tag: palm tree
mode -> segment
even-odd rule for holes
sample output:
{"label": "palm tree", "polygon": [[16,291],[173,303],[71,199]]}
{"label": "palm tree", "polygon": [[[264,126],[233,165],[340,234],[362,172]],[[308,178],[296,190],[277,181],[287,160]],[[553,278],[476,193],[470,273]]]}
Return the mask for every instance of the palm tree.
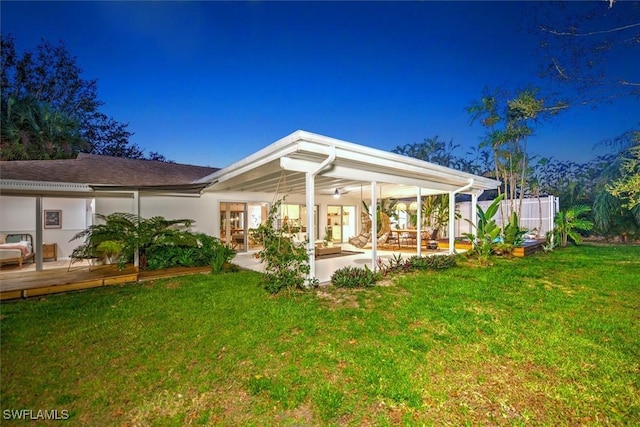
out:
{"label": "palm tree", "polygon": [[79,152],[90,147],[81,136],[78,121],[62,112],[53,108],[50,104],[40,102],[31,97],[17,98],[10,97],[4,102],[1,121],[2,127],[0,144],[2,160],[40,160],[72,158]]}
{"label": "palm tree", "polygon": [[593,229],[593,223],[589,220],[585,218],[581,218],[581,216],[590,212],[591,208],[586,205],[576,205],[557,213],[555,219],[555,228],[554,232],[561,240],[560,245],[564,247],[568,242],[568,238],[571,238],[578,246],[582,241],[582,237],[578,231],[587,231]]}

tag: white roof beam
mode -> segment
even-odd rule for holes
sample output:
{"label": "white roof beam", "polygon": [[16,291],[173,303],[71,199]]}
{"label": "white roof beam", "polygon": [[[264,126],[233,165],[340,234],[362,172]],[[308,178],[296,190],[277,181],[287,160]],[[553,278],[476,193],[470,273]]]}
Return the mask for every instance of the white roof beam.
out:
{"label": "white roof beam", "polygon": [[[371,182],[375,181],[381,183],[411,186],[416,187],[422,187],[433,190],[439,190],[445,192],[452,191],[460,187],[455,185],[450,185],[396,175],[352,168],[338,165],[334,165],[319,175],[319,176],[359,181],[364,182]],[[317,162],[303,160],[284,157],[280,159],[281,166],[285,169],[300,172],[306,172],[317,167]]]}

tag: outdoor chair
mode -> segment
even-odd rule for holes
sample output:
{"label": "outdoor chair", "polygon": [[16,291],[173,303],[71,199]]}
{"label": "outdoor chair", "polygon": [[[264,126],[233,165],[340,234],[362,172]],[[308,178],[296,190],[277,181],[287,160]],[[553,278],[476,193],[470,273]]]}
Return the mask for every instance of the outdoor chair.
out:
{"label": "outdoor chair", "polygon": [[[74,249],[70,257],[70,261],[68,267],[67,272],[70,272],[74,263],[88,261],[88,268],[90,272],[100,257],[97,253],[87,251],[86,248],[79,247]],[[85,266],[83,266],[77,268],[79,269]]]}
{"label": "outdoor chair", "polygon": [[435,229],[429,229],[421,233],[421,238],[422,244],[424,244],[427,249],[438,249],[438,241],[437,237],[438,229],[434,228]]}

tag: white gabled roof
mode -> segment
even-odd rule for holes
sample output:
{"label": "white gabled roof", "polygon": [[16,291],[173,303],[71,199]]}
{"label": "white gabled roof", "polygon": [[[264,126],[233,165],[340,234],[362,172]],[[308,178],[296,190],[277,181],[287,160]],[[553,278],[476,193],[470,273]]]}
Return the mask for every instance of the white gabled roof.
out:
{"label": "white gabled roof", "polygon": [[416,195],[419,186],[422,195],[447,193],[472,184],[464,193],[481,193],[485,190],[494,189],[500,185],[500,181],[471,174],[401,155],[299,130],[244,159],[202,178],[199,182],[212,182],[205,191],[245,191],[275,193],[305,194],[305,172],[316,168],[335,150],[335,160],[315,178],[315,191],[330,194],[338,187],[342,192],[363,192],[368,195],[369,185],[364,185],[375,180],[382,189],[381,197],[406,197]]}

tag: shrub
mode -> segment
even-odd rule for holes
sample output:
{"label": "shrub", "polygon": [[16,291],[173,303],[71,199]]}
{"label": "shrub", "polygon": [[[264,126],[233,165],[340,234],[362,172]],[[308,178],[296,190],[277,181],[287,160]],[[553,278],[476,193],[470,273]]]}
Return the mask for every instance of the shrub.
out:
{"label": "shrub", "polygon": [[512,248],[519,246],[524,242],[524,235],[526,234],[526,230],[520,227],[519,224],[518,217],[516,212],[512,212],[511,216],[508,223],[504,228],[503,233],[503,240],[505,244],[512,245]]}
{"label": "shrub", "polygon": [[377,260],[377,268],[380,275],[384,277],[392,273],[395,273],[407,270],[407,263],[400,254],[394,254],[393,257],[386,262],[380,257]]}
{"label": "shrub", "polygon": [[364,287],[373,286],[378,279],[380,277],[365,265],[364,269],[356,267],[344,267],[335,271],[331,277],[331,282],[334,286],[347,288]]}
{"label": "shrub", "polygon": [[196,233],[195,236],[197,240],[199,249],[198,253],[199,259],[199,265],[210,265],[212,273],[218,273],[222,271],[223,266],[235,257],[236,251],[224,244],[221,240],[203,233]]}
{"label": "shrub", "polygon": [[194,267],[211,266],[212,273],[218,273],[222,270],[222,266],[233,258],[236,252],[224,244],[217,238],[201,233],[191,233],[183,231],[185,235],[184,244],[170,242],[156,244],[148,248],[145,253],[147,262],[146,269],[151,270],[156,270],[181,266],[186,267]]}
{"label": "shrub", "polygon": [[276,226],[278,219],[278,211],[283,199],[279,199],[271,208],[266,221],[255,229],[253,234],[255,239],[263,244],[263,248],[258,254],[260,261],[265,263],[264,288],[271,293],[276,293],[283,289],[293,290],[298,289],[303,289],[317,285],[317,278],[306,279],[310,268],[306,245],[296,245],[288,234],[289,229],[277,228]]}
{"label": "shrub", "polygon": [[416,255],[409,258],[406,263],[407,269],[415,271],[434,270],[444,270],[456,266],[456,255],[429,256],[421,257]]}
{"label": "shrub", "polygon": [[145,219],[130,213],[117,212],[109,215],[95,215],[102,223],[92,225],[75,235],[71,240],[84,239],[84,243],[73,251],[72,257],[96,257],[99,245],[106,241],[116,242],[120,247],[120,252],[118,260],[118,265],[121,270],[126,264],[133,261],[136,252],[140,253],[140,266],[143,270],[147,266],[148,252],[153,250],[155,246],[196,246],[193,235],[185,231],[194,221],[190,219],[180,219],[168,220],[160,216]]}
{"label": "shrub", "polygon": [[493,249],[493,253],[497,255],[510,256],[512,253],[514,249],[514,245],[513,244],[505,243],[497,243],[494,247]]}
{"label": "shrub", "polygon": [[479,260],[482,265],[490,265],[490,257],[493,252],[494,247],[498,241],[497,239],[501,232],[500,226],[498,227],[494,218],[498,211],[501,202],[505,195],[501,193],[491,204],[485,212],[478,204],[477,209],[477,225],[471,221],[467,220],[476,230],[476,234],[470,233],[463,233],[465,237],[469,238],[473,244],[473,252],[477,254]]}

